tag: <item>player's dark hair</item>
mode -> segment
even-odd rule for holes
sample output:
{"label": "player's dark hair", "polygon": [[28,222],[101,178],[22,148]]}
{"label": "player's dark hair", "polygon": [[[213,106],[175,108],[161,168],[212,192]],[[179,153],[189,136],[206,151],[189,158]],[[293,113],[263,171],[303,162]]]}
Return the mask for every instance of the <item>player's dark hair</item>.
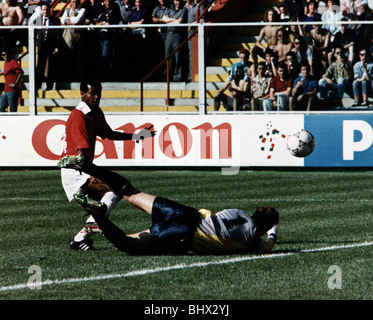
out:
{"label": "player's dark hair", "polygon": [[279,220],[279,213],[273,207],[263,206],[257,209],[252,216],[252,217],[258,225],[259,228],[264,230],[268,230],[274,226],[272,225],[274,225],[278,224]]}
{"label": "player's dark hair", "polygon": [[82,81],[80,85],[80,91],[85,93],[88,92],[89,88],[89,86],[92,86],[99,90],[103,89],[102,88],[101,82],[97,81]]}

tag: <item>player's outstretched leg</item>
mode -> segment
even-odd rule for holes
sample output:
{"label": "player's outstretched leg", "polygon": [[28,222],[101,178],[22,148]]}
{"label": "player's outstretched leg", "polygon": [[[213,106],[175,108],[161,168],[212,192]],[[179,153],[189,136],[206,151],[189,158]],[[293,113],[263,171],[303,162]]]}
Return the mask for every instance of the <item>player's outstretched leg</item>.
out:
{"label": "player's outstretched leg", "polygon": [[[81,188],[82,193],[90,194],[94,199],[98,200],[101,195],[100,201],[95,201],[99,204],[101,204],[106,215],[109,215],[116,205],[122,198],[122,196],[115,193],[109,186],[98,179],[91,176],[87,181]],[[85,213],[89,216],[84,226],[73,238],[69,243],[69,247],[72,249],[85,249],[83,250],[93,249],[92,242],[91,240],[85,241],[89,238],[96,234],[101,234],[102,230],[98,226],[94,219],[90,214],[91,209],[89,206],[85,208]],[[67,157],[65,160],[63,167],[66,163],[70,163],[69,167],[75,162],[71,161],[66,161]],[[65,170],[68,171],[76,171],[74,170]]]}
{"label": "player's outstretched leg", "polygon": [[129,235],[127,235],[119,228],[111,222],[105,212],[103,204],[91,199],[87,195],[79,194],[74,195],[75,200],[87,210],[89,210],[98,226],[102,231],[103,234],[107,239],[117,250],[136,255],[141,255],[154,254],[156,251],[155,243],[150,235],[149,230],[145,230],[141,232]]}
{"label": "player's outstretched leg", "polygon": [[106,215],[105,213],[98,211],[99,212],[91,211],[92,215],[99,227],[102,231],[104,235],[111,244],[120,251],[128,252],[131,253],[128,247],[128,238],[124,232],[119,228],[112,223]]}
{"label": "player's outstretched leg", "polygon": [[[120,175],[105,168],[90,163],[85,160],[84,156],[79,155],[77,156],[66,156],[58,162],[58,166],[61,168],[71,168],[80,170],[102,181],[107,184],[118,194],[122,195],[127,202],[148,213],[151,214],[154,200],[156,196],[142,192],[132,186],[128,179]],[[92,202],[85,204],[91,209],[95,207]]]}
{"label": "player's outstretched leg", "polygon": [[92,163],[86,160],[86,158],[82,155],[70,155],[63,158],[59,160],[58,165],[59,168],[70,168],[82,171],[106,183],[112,187],[115,193],[119,194],[123,194],[125,190],[130,184],[129,180],[114,172],[102,167],[99,167]]}

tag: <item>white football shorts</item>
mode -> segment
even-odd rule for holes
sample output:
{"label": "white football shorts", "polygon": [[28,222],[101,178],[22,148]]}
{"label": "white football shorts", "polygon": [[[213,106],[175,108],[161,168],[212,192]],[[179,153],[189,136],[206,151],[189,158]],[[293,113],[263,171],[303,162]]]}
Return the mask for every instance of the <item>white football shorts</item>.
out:
{"label": "white football shorts", "polygon": [[73,195],[76,193],[78,193],[82,186],[90,177],[91,176],[87,174],[74,169],[62,168],[61,171],[61,179],[63,187],[67,197],[70,202],[74,200]]}

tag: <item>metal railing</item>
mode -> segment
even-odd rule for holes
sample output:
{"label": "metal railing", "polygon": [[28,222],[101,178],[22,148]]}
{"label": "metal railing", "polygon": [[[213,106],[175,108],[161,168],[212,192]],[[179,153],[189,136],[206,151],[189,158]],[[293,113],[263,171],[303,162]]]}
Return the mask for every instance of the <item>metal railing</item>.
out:
{"label": "metal railing", "polygon": [[[144,82],[147,80],[166,63],[166,75],[167,89],[166,95],[167,95],[165,103],[168,108],[170,105],[170,61],[175,55],[179,51],[197,34],[198,29],[196,29],[174,50],[164,59],[153,69],[146,75],[141,79],[140,84],[140,111],[143,112],[144,108]],[[200,15],[200,8],[203,4],[208,2],[206,0],[202,0],[197,4],[196,9],[196,21],[198,24],[204,16],[208,10],[210,6],[206,4],[206,7]],[[183,25],[178,27],[185,27],[183,23]],[[189,56],[193,53],[189,52]]]}
{"label": "metal railing", "polygon": [[165,62],[166,64],[166,72],[167,92],[166,105],[170,107],[170,67],[170,60],[175,54],[178,51],[190,40],[194,37],[197,32],[197,29],[189,36],[174,50],[164,59],[153,69],[145,76],[140,80],[140,111],[143,112],[144,106],[144,82],[147,80],[156,72],[162,67]]}
{"label": "metal railing", "polygon": [[[61,10],[59,10],[55,16],[58,18],[64,13],[64,11],[70,3],[70,0],[67,0],[63,7],[62,6]],[[61,0],[57,0],[55,4],[51,9],[51,15],[53,10]]]}
{"label": "metal railing", "polygon": [[[36,79],[36,58],[35,41],[36,43],[35,34],[35,30],[40,30],[45,28],[54,29],[79,28],[82,29],[114,29],[118,28],[122,29],[124,27],[120,25],[107,25],[103,26],[93,25],[78,25],[70,26],[64,25],[66,26],[39,26],[19,27],[24,29],[28,29],[29,55],[29,115],[37,115],[37,102]],[[205,79],[201,75],[205,72],[204,49],[204,31],[203,24],[199,23],[196,30],[199,34],[199,59],[202,59],[199,64],[199,79],[200,83],[204,83]],[[205,113],[205,109],[206,105],[205,95],[200,95],[200,108],[201,112]],[[145,24],[140,26],[143,28],[158,28],[168,26],[163,24],[151,24],[147,25]],[[181,27],[196,26],[196,24],[182,24],[184,25]],[[201,86],[200,89],[205,90],[205,87]],[[141,100],[141,97],[138,98]]]}
{"label": "metal railing", "polygon": [[[199,111],[194,113],[201,114],[206,114],[206,79],[205,75],[206,69],[206,62],[204,42],[205,32],[205,28],[222,27],[220,28],[233,27],[263,27],[271,24],[262,22],[262,23],[253,22],[239,23],[205,23],[201,21],[201,22],[197,24],[188,24],[197,27],[198,31],[198,39],[199,43],[198,50],[198,71],[199,75],[198,84],[199,98],[198,96],[199,106]],[[19,26],[18,29],[26,29],[28,33],[28,52],[24,53],[22,59],[28,54],[29,64],[29,81],[28,85],[29,97],[29,112],[26,114],[33,116],[38,115],[37,105],[37,98],[35,70],[37,55],[35,48],[35,31],[45,28],[53,28],[57,29],[72,28],[78,28],[87,29],[102,28],[102,26],[86,25],[82,25],[80,26],[50,26],[46,27],[40,26]],[[350,21],[345,22],[339,22],[339,24],[360,24],[358,25],[372,24],[372,21],[360,21],[356,22]],[[153,28],[168,27],[164,24],[152,24],[148,25],[141,25],[145,28]],[[284,23],[276,22],[275,25],[281,25],[285,26],[292,25],[297,25],[300,24],[296,22]],[[323,22],[304,23],[302,21],[302,25],[311,24],[315,25],[319,24],[323,25]],[[111,28],[123,28],[123,26],[105,26],[106,29]],[[9,29],[9,27],[0,27],[0,29]],[[188,23],[182,26],[187,27]]]}

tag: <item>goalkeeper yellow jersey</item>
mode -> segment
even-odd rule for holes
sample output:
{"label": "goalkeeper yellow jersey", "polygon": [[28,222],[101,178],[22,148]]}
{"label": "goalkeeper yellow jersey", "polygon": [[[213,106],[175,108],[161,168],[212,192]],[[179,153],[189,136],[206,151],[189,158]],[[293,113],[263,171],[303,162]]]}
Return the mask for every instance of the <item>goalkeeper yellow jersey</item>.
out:
{"label": "goalkeeper yellow jersey", "polygon": [[201,217],[196,231],[194,237],[192,251],[202,254],[221,254],[244,253],[248,253],[261,246],[262,240],[255,235],[257,227],[255,222],[247,212],[239,209],[225,209],[213,215],[211,211],[204,209],[199,210]]}

